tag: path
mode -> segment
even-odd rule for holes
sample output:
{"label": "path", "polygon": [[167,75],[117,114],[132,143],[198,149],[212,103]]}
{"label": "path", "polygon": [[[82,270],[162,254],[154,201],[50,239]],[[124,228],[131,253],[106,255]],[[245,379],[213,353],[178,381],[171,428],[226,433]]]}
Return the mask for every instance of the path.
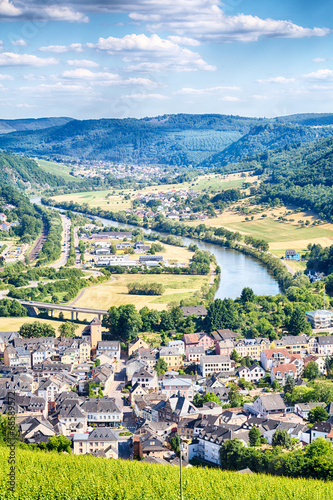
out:
{"label": "path", "polygon": [[283,259],[281,260],[282,262],[286,267],[289,273],[290,272],[292,275],[293,277],[296,273],[296,271]]}

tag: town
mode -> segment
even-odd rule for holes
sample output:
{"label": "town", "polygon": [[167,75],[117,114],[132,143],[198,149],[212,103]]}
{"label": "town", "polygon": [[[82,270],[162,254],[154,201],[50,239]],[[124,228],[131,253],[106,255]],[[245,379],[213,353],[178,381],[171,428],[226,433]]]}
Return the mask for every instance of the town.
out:
{"label": "town", "polygon": [[[179,465],[179,443],[182,443],[183,466],[189,467],[194,463],[221,465],[221,449],[226,442],[236,438],[246,447],[253,446],[253,429],[256,429],[256,440],[271,446],[279,438],[299,447],[305,447],[319,437],[331,442],[333,438],[333,405],[327,403],[327,397],[318,390],[312,398],[302,398],[308,381],[320,378],[324,381],[333,368],[333,338],[330,334],[287,336],[272,342],[268,338],[240,339],[237,333],[227,329],[183,335],[181,340],[170,340],[166,346],[151,347],[142,337],[137,337],[126,346],[117,340],[104,340],[108,335],[97,316],[83,331],[81,337],[22,337],[16,332],[0,333],[0,349],[4,361],[0,368],[0,405],[2,416],[8,412],[9,394],[15,394],[15,410],[21,441],[40,447],[51,445],[56,436],[63,436],[74,454],[89,454],[99,457],[118,459],[139,459],[150,463]],[[203,306],[182,307],[183,317],[191,315],[205,317],[207,311]],[[316,311],[308,316],[309,321],[321,320],[327,311]]]}

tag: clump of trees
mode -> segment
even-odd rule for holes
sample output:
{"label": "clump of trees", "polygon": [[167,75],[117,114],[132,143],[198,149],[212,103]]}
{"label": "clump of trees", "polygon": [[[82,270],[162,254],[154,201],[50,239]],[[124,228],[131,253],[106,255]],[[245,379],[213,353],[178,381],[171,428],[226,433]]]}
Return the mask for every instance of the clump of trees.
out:
{"label": "clump of trees", "polygon": [[19,301],[8,299],[1,299],[0,302],[0,316],[3,317],[23,317],[27,316],[27,309],[18,302]]}
{"label": "clump of trees", "polygon": [[37,321],[30,323],[25,323],[20,327],[19,332],[20,336],[24,338],[48,337],[55,337],[55,329],[51,325]]}
{"label": "clump of trees", "polygon": [[165,289],[163,285],[158,283],[140,283],[134,282],[127,285],[129,294],[142,295],[161,295],[164,293]]}

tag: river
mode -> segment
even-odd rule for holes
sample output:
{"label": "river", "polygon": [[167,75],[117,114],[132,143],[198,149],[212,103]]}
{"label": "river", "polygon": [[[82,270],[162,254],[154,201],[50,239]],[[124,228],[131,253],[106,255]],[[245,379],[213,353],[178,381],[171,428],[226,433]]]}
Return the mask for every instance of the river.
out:
{"label": "river", "polygon": [[[244,287],[251,287],[256,295],[277,295],[280,291],[279,286],[276,280],[260,262],[253,258],[232,249],[227,248],[186,237],[180,237],[186,246],[192,243],[196,244],[200,250],[207,250],[215,255],[217,262],[221,269],[221,276],[220,283],[214,298],[230,298],[234,299],[240,296],[241,292]],[[132,225],[116,222],[96,216],[93,218],[102,222],[104,226],[109,226],[134,229],[138,227]],[[29,200],[33,203],[41,204],[41,197],[33,197]],[[158,233],[158,231],[153,232]]]}

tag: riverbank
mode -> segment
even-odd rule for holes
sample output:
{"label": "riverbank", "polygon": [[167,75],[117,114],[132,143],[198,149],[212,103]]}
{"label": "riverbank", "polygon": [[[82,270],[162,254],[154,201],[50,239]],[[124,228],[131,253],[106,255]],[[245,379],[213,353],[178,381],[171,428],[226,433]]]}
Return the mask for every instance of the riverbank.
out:
{"label": "riverbank", "polygon": [[[235,234],[228,230],[223,238],[215,236],[212,231],[203,224],[196,228],[190,227],[183,224],[174,224],[169,221],[164,221],[167,226],[161,231],[160,227],[140,221],[128,221],[124,212],[116,214],[112,212],[101,211],[85,206],[80,206],[76,203],[70,204],[55,204],[53,200],[42,200],[49,206],[57,209],[72,210],[90,216],[106,225],[127,228],[140,227],[147,232],[151,231],[162,236],[169,234],[180,237],[185,245],[196,244],[200,250],[208,250],[216,256],[217,264],[221,269],[220,281],[215,294],[215,298],[234,298],[239,297],[244,287],[252,287],[256,295],[275,295],[280,293],[280,282],[283,283],[285,279],[277,278],[280,273],[276,273],[276,268],[282,263],[276,259],[279,264],[273,265],[268,263],[266,258],[260,254],[266,254],[238,244],[231,240]],[[38,202],[42,201],[36,198],[30,201]]]}

